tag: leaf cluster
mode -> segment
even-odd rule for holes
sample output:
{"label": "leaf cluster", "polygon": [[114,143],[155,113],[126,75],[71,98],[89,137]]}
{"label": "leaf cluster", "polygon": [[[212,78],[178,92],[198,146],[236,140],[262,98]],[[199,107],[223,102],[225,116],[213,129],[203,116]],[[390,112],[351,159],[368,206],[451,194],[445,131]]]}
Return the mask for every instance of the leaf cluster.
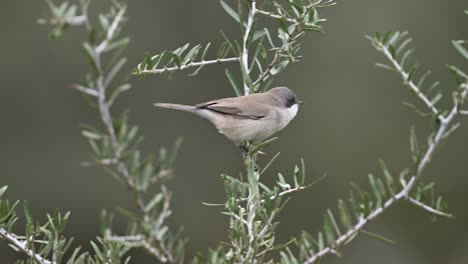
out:
{"label": "leaf cluster", "polygon": [[64,263],[69,264],[93,264],[116,263],[128,263],[129,258],[124,256],[127,252],[129,248],[125,248],[117,243],[98,237],[96,242],[91,242],[94,252],[92,255],[87,252],[82,252],[80,247],[72,249],[73,238],[66,238],[63,233],[67,224],[70,219],[70,212],[63,214],[57,210],[52,214],[47,214],[47,221],[41,224],[34,219],[29,206],[28,202],[23,202],[23,207],[25,218],[25,227],[24,236],[20,236],[12,233],[13,224],[18,220],[15,210],[20,201],[16,201],[12,206],[7,199],[1,199],[7,189],[7,185],[0,189],[0,237],[8,241],[11,248],[16,251],[25,253],[28,257],[23,260],[20,260],[15,263],[36,264],[34,263],[47,264],[53,263],[56,264]]}
{"label": "leaf cluster", "polygon": [[67,2],[63,2],[57,6],[52,0],[46,0],[47,3],[51,12],[51,15],[38,19],[38,23],[52,26],[53,28],[49,35],[52,38],[58,38],[62,36],[66,30],[71,26],[79,26],[83,25],[86,21],[86,17],[78,14],[78,5]]}
{"label": "leaf cluster", "polygon": [[[293,193],[308,189],[320,179],[310,183],[306,183],[305,166],[302,159],[300,166],[295,166],[290,182],[279,172],[277,182],[275,186],[269,187],[259,181],[261,176],[266,173],[268,168],[279,155],[279,152],[261,170],[252,162],[247,170],[247,183],[242,175],[238,178],[227,175],[221,175],[224,182],[226,196],[226,200],[225,204],[219,204],[225,207],[223,213],[229,217],[229,242],[222,243],[221,246],[214,250],[210,250],[206,258],[200,255],[194,260],[194,263],[236,263],[240,262],[249,263],[272,263],[274,259],[264,260],[271,253],[278,251],[294,241],[294,239],[281,244],[276,241],[276,229],[279,223],[276,218],[290,199],[287,196]],[[250,156],[250,158],[255,158],[255,156]]]}
{"label": "leaf cluster", "polygon": [[[276,1],[260,1],[257,9],[252,10],[252,1],[237,1],[237,10],[222,0],[220,0],[221,4],[224,9],[233,19],[239,23],[244,34],[244,38],[243,43],[231,40],[224,34],[222,35],[230,46],[236,56],[240,58],[240,67],[243,85],[249,86],[250,92],[263,92],[269,89],[273,81],[273,77],[285,69],[291,63],[297,62],[301,57],[299,53],[301,46],[299,42],[299,38],[309,31],[322,31],[321,23],[326,19],[319,18],[318,11],[321,8],[333,5],[334,1],[324,1],[320,0],[308,1],[296,0],[283,3]],[[277,27],[273,30],[266,27],[262,28],[258,28],[261,23],[259,16],[261,15],[276,21]],[[226,75],[237,96],[242,96],[241,90],[230,71],[226,68]],[[248,53],[249,61],[242,61],[243,57]],[[251,24],[248,23],[251,18]],[[250,76],[258,76],[255,78]]]}
{"label": "leaf cluster", "polygon": [[[140,144],[143,140],[136,125],[130,124],[127,111],[116,118],[110,110],[122,93],[130,89],[131,85],[127,81],[128,77],[121,80],[117,77],[121,75],[127,59],[121,55],[129,42],[129,37],[123,35],[123,27],[127,20],[127,7],[124,2],[111,0],[108,11],[99,13],[95,23],[88,16],[88,7],[90,1],[80,1],[80,17],[84,17],[84,23],[77,25],[84,26],[88,34],[88,39],[83,42],[83,49],[88,59],[91,70],[87,75],[83,84],[77,84],[72,86],[83,94],[91,105],[96,108],[101,119],[103,127],[99,128],[87,125],[83,126],[82,134],[88,141],[91,147],[93,155],[93,161],[82,163],[86,165],[100,165],[119,182],[126,186],[133,194],[137,210],[119,208],[119,214],[128,220],[127,233],[121,237],[112,232],[112,223],[113,215],[103,211],[102,231],[104,238],[98,241],[103,247],[114,249],[116,254],[112,255],[116,259],[121,259],[130,248],[141,247],[163,263],[172,263],[183,261],[183,247],[185,240],[179,238],[179,234],[172,232],[167,224],[167,220],[171,213],[170,206],[171,194],[162,183],[173,175],[173,166],[181,140],[177,140],[169,152],[165,147],[160,149],[158,157],[151,155],[145,157],[139,149]],[[159,191],[154,194],[149,193],[155,184],[159,184]],[[139,241],[129,241],[125,238],[139,236]],[[72,6],[67,2],[62,6]],[[51,12],[55,14],[55,10],[51,8]]]}
{"label": "leaf cluster", "polygon": [[[297,62],[300,57],[299,53],[301,45],[297,40],[308,31],[322,31],[321,23],[326,20],[319,17],[318,12],[320,8],[331,6],[335,2],[318,0],[309,1],[297,0],[281,3],[277,1],[262,1],[256,13],[272,19],[277,22],[276,34],[267,28],[256,29],[260,22],[258,18],[254,17],[251,27],[247,33],[247,23],[251,1],[244,1],[238,0],[235,8],[221,0],[221,5],[228,15],[241,25],[241,29],[245,34],[245,48],[241,41],[232,40],[221,31],[224,41],[218,48],[214,59],[206,59],[211,42],[205,45],[198,44],[194,45],[186,44],[176,49],[169,51],[164,51],[155,55],[148,55],[136,68],[135,74],[158,74],[196,67],[195,71],[189,75],[196,75],[205,66],[211,64],[217,64],[236,61],[240,62],[240,68],[243,82],[247,84],[253,92],[261,92],[270,88],[273,78],[287,67],[290,62]],[[228,69],[225,70],[226,75],[237,96],[241,97],[242,93],[234,74]],[[246,49],[251,50],[249,66],[245,67],[241,59]],[[250,75],[259,75],[254,80]]]}
{"label": "leaf cluster", "polygon": [[197,75],[202,68],[209,64],[222,63],[226,61],[235,61],[237,58],[226,58],[231,52],[231,48],[225,41],[217,50],[216,60],[206,60],[206,57],[211,45],[211,43],[204,45],[198,44],[191,47],[189,43],[171,51],[164,51],[158,54],[152,56],[148,54],[144,60],[138,65],[134,74],[162,73],[171,72],[178,70],[181,70],[192,67],[197,67],[190,75],[192,76]]}

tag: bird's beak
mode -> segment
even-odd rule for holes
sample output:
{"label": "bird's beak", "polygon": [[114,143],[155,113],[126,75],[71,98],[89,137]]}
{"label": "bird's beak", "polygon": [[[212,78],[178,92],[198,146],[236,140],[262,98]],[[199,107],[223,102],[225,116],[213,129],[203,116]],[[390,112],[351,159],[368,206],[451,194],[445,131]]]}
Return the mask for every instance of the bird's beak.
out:
{"label": "bird's beak", "polygon": [[299,105],[303,105],[305,103],[302,101],[297,101],[298,106]]}

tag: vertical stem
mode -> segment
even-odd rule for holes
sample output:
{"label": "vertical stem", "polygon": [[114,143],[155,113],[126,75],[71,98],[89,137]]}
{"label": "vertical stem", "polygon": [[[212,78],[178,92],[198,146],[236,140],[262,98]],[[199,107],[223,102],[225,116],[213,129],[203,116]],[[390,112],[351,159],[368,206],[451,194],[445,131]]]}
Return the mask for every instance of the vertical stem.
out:
{"label": "vertical stem", "polygon": [[[256,4],[256,0],[252,0],[251,8],[248,16],[247,23],[245,28],[245,32],[243,37],[242,50],[242,54],[240,62],[244,70],[244,74],[249,75],[250,73],[249,68],[249,61],[248,44],[248,40],[251,33],[254,21],[255,15],[257,12]],[[246,76],[245,76],[244,77],[244,95],[249,95],[250,93],[250,88],[246,80]]]}
{"label": "vertical stem", "polygon": [[[255,228],[256,209],[260,200],[260,194],[258,185],[259,175],[256,162],[256,154],[249,152],[253,145],[249,145],[249,150],[244,155],[244,160],[246,167],[249,193],[246,207],[247,213],[247,230],[248,236],[247,247],[247,251],[244,256],[240,256],[243,262],[255,263],[255,257],[257,252],[256,239],[256,226]],[[250,77],[249,65],[248,40],[251,33],[254,21],[255,15],[257,11],[256,4],[256,0],[252,0],[250,10],[245,28],[242,45],[242,52],[240,60],[240,64],[243,74],[244,95],[250,95],[250,88],[246,79]]]}
{"label": "vertical stem", "polygon": [[255,257],[257,253],[257,244],[256,242],[258,237],[256,228],[255,223],[257,208],[259,206],[260,196],[259,186],[258,184],[259,178],[259,174],[257,169],[256,158],[256,154],[249,153],[244,155],[244,159],[246,164],[247,176],[249,191],[247,203],[246,207],[247,211],[247,222],[248,244],[247,251],[244,259],[250,263],[255,263]]}

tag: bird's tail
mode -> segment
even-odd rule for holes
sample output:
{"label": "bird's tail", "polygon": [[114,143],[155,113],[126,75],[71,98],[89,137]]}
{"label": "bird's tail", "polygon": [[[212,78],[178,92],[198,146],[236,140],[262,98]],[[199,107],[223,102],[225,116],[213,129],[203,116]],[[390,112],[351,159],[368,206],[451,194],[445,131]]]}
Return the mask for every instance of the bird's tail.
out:
{"label": "bird's tail", "polygon": [[194,112],[196,109],[196,107],[194,106],[177,104],[169,103],[155,103],[154,105],[157,107],[172,109],[184,111],[190,112]]}

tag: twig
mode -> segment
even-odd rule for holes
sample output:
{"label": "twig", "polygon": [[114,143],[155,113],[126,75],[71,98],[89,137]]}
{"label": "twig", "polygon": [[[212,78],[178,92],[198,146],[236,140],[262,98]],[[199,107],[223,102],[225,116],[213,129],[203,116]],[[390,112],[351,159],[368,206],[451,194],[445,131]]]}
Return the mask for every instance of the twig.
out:
{"label": "twig", "polygon": [[11,234],[4,229],[0,227],[0,236],[12,244],[16,248],[17,248],[26,254],[37,262],[41,264],[55,264],[55,262],[50,261],[44,258],[40,255],[35,253],[30,249],[27,246],[27,245],[26,241],[22,242],[17,239],[13,234]]}
{"label": "twig", "polygon": [[454,218],[455,216],[452,214],[440,211],[433,208],[411,197],[408,197],[407,200],[417,206],[433,214],[434,214],[450,218]]}
{"label": "twig", "polygon": [[104,41],[102,41],[100,45],[96,47],[96,52],[99,53],[103,52],[110,42],[114,36],[115,33],[118,28],[119,24],[123,21],[123,17],[126,11],[126,7],[122,7],[119,11],[115,17],[111,25],[107,31],[106,38]]}
{"label": "twig", "polygon": [[279,56],[279,51],[277,51],[269,64],[263,72],[259,74],[259,77],[253,83],[253,87],[257,86],[258,85],[268,79],[271,75],[271,70],[273,66],[276,62]]}
{"label": "twig", "polygon": [[80,0],[80,4],[82,15],[85,19],[84,21],[87,31],[90,31],[91,29],[91,25],[88,16],[88,9],[89,1],[85,0]]}
{"label": "twig", "polygon": [[435,115],[439,116],[440,114],[436,107],[433,104],[424,94],[421,90],[412,80],[408,80],[409,74],[404,70],[402,65],[395,59],[393,57],[390,51],[384,44],[379,41],[377,42],[376,42],[382,50],[383,53],[387,58],[393,65],[394,67],[401,76],[403,80],[404,84],[406,84],[423,102]]}
{"label": "twig", "polygon": [[134,235],[132,236],[111,236],[107,237],[107,240],[117,242],[140,242],[146,239],[146,237],[142,235]]}
{"label": "twig", "polygon": [[[243,38],[242,50],[241,61],[242,66],[245,70],[245,74],[249,75],[249,62],[248,45],[248,41],[253,25],[256,13],[257,13],[256,2],[256,0],[252,0],[252,3],[247,21]],[[244,95],[246,95],[250,94],[250,88],[246,81],[244,79]]]}
{"label": "twig", "polygon": [[[113,156],[112,160],[116,161],[114,165],[118,173],[124,177],[129,188],[134,193],[137,206],[142,213],[146,215],[145,204],[140,193],[141,191],[136,184],[130,174],[127,166],[121,159],[123,149],[119,145],[114,126],[114,122],[109,109],[116,98],[108,98],[107,93],[106,76],[104,76],[104,69],[101,62],[102,58],[102,53],[108,46],[119,26],[123,21],[126,8],[122,7],[115,17],[106,35],[106,38],[98,45],[92,45],[93,51],[92,56],[97,69],[96,78],[98,108],[100,114],[101,120],[105,127],[109,136],[112,148]],[[166,249],[163,240],[155,238],[163,249],[161,254],[156,255],[161,262],[173,262],[174,256]],[[159,249],[153,247],[150,243],[145,240],[142,242],[145,248],[151,253],[159,252]],[[77,90],[84,90],[78,86]],[[126,90],[126,86],[123,86],[122,90]],[[89,20],[87,20],[86,25],[90,24]],[[85,7],[83,7],[83,12],[86,12]],[[87,1],[82,1],[83,5]],[[87,30],[91,30],[90,26]]]}
{"label": "twig", "polygon": [[[463,102],[467,96],[468,90],[468,80],[467,83],[461,85],[462,90],[460,94],[460,100],[455,99],[453,108],[445,117],[440,114],[439,113],[440,125],[433,139],[429,145],[417,167],[416,171],[404,188],[385,202],[382,207],[376,209],[366,217],[360,219],[349,231],[337,238],[331,246],[326,247],[309,257],[305,263],[309,264],[314,263],[319,260],[323,256],[332,252],[335,248],[345,243],[364,227],[369,222],[377,217],[386,209],[393,205],[398,201],[409,197],[409,193],[412,189],[417,181],[421,176],[423,171],[429,162],[431,157],[442,140],[444,135],[457,114],[458,115],[459,101]],[[424,101],[423,98],[427,98],[423,95],[418,97]],[[419,91],[418,87],[414,86],[417,92]],[[403,73],[404,71],[400,68],[399,72]],[[439,112],[436,108],[434,112],[438,113]],[[388,58],[393,61],[391,57]]]}
{"label": "twig", "polygon": [[95,97],[99,97],[99,93],[95,90],[88,88],[78,84],[73,84],[72,87],[73,88],[88,95]]}
{"label": "twig", "polygon": [[215,64],[220,64],[230,62],[239,61],[239,57],[231,57],[233,58],[228,58],[212,60],[202,61],[198,62],[194,62],[178,67],[177,66],[159,69],[149,70],[138,70],[137,73],[140,74],[153,74],[170,72],[187,69],[188,68],[197,67],[201,67],[206,65]]}

